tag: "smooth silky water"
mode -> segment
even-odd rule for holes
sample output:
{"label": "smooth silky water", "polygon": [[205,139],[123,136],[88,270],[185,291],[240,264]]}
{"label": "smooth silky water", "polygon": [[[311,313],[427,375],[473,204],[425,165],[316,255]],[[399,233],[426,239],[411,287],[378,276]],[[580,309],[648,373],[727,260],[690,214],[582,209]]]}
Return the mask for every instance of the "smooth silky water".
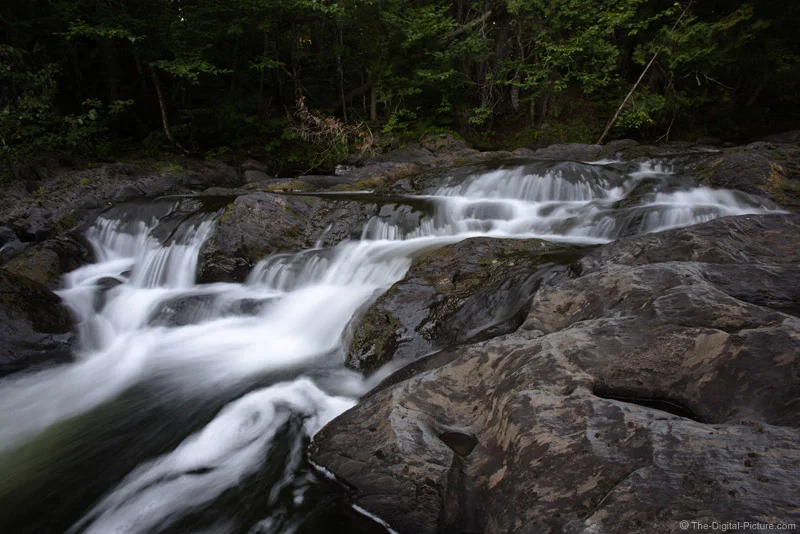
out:
{"label": "smooth silky water", "polygon": [[97,219],[86,236],[94,248],[97,262],[67,274],[60,294],[77,319],[78,337],[74,363],[9,376],[0,381],[0,529],[4,532],[144,533],[167,532],[309,532],[339,528],[325,516],[345,502],[341,491],[310,466],[304,454],[309,438],[331,419],[351,407],[389,371],[367,380],[343,366],[348,326],[355,315],[407,272],[415,255],[473,236],[537,238],[560,242],[598,244],[622,237],[694,224],[722,216],[764,213],[777,210],[769,201],[737,192],[696,187],[692,179],[649,161],[626,173],[613,161],[526,164],[453,177],[412,201],[432,205],[432,213],[404,218],[404,211],[392,208],[366,223],[361,240],[263,258],[244,283],[196,284],[195,275],[200,249],[215,227],[219,211],[198,209],[187,215],[177,208],[186,201],[168,199],[118,206]]}

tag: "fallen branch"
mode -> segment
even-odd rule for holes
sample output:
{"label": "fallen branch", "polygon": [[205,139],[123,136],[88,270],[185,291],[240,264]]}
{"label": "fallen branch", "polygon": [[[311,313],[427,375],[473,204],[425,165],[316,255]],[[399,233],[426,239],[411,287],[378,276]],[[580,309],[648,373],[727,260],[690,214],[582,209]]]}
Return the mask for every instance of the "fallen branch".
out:
{"label": "fallen branch", "polygon": [[486,22],[493,14],[493,10],[490,9],[481,16],[454,30],[440,39],[440,45],[446,46],[461,35],[475,27]]}
{"label": "fallen branch", "polygon": [[[656,51],[620,105],[612,118],[607,124],[596,144],[600,145],[615,123],[628,101],[631,97],[658,56],[660,51]],[[695,0],[691,0],[683,11],[681,15],[672,27],[672,31],[674,31],[686,13],[693,4]]]}
{"label": "fallen branch", "polygon": [[607,124],[602,134],[596,144],[600,145],[615,123],[620,114],[649,69],[657,58],[659,52],[656,52],[644,69],[639,77],[617,109],[613,117]]}

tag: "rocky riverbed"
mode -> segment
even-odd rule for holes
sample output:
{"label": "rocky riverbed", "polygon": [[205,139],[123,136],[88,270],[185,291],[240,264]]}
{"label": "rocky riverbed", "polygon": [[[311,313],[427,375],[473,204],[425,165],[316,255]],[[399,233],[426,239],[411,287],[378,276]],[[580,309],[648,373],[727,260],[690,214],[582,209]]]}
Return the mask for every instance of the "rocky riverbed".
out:
{"label": "rocky riverbed", "polygon": [[[19,382],[44,370],[73,367],[75,354],[88,355],[81,313],[100,313],[137,275],[124,268],[93,283],[90,312],[60,306],[65,274],[107,258],[98,258],[96,217],[114,222],[114,232],[156,219],[148,238],[166,248],[196,246],[195,284],[158,303],[144,319],[147,328],[181,330],[215,317],[256,318],[312,281],[325,284],[366,280],[359,306],[329,349],[347,367],[368,377],[369,393],[315,434],[309,459],[335,477],[347,501],[385,521],[397,532],[674,532],[679,520],[793,522],[800,520],[800,210],[800,148],[790,134],[739,147],[673,143],[654,147],[623,140],[605,145],[558,145],[536,150],[479,152],[451,138],[434,138],[378,158],[351,160],[336,176],[279,178],[258,162],[183,162],[181,170],[114,164],[94,168],[32,167],[30,181],[5,186],[0,214],[1,373]],[[381,526],[337,515],[339,524],[365,530]],[[375,279],[374,264],[395,274]],[[345,255],[362,259],[335,270]],[[64,526],[76,519],[63,511]]]}

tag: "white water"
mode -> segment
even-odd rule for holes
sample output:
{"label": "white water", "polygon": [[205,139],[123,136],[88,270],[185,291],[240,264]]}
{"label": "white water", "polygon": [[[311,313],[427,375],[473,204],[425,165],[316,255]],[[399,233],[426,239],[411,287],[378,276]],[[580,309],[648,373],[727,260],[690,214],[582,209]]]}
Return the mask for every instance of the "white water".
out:
{"label": "white water", "polygon": [[[49,427],[104,405],[138,384],[161,384],[159,401],[178,404],[213,395],[253,379],[272,384],[248,394],[224,408],[206,427],[188,437],[172,452],[146,461],[119,483],[74,527],[74,532],[157,532],[190,512],[207,505],[269,461],[273,438],[294,413],[306,421],[279,485],[291,485],[303,436],[310,436],[374,384],[343,368],[342,340],[347,325],[357,310],[404,275],[415,254],[472,236],[529,237],[584,243],[603,243],[627,233],[643,233],[692,224],[720,216],[761,213],[775,208],[762,200],[735,192],[695,188],[653,193],[636,207],[616,211],[612,207],[644,179],[670,179],[670,169],[648,164],[624,177],[615,174],[595,165],[568,164],[537,174],[522,168],[487,172],[444,187],[425,198],[435,205],[434,213],[413,228],[376,218],[365,225],[362,240],[343,243],[331,249],[272,255],[258,264],[244,284],[197,285],[194,279],[200,247],[216,225],[213,216],[193,220],[166,246],[154,236],[159,218],[134,222],[100,218],[87,236],[95,248],[97,262],[68,274],[61,296],[79,319],[80,344],[73,364],[4,379],[0,384],[0,452],[33,442]],[[101,295],[97,283],[105,278],[122,282]],[[192,298],[200,303],[182,319],[173,319]]]}
{"label": "white water", "polygon": [[[289,383],[282,383],[248,394],[224,408],[202,431],[187,438],[173,452],[140,466],[129,475],[70,531],[103,534],[123,532],[155,532],[168,526],[185,512],[208,505],[224,491],[234,487],[245,477],[259,468],[269,454],[273,437],[287,422],[293,412],[305,417],[303,428],[305,435],[312,435],[334,417],[355,404],[352,400],[328,396],[307,379],[299,379]],[[295,467],[302,459],[302,450],[294,446],[283,478],[291,479]],[[292,480],[279,480],[277,485],[288,484]]]}
{"label": "white water", "polygon": [[707,221],[717,217],[762,213],[776,208],[769,201],[738,192],[697,187],[670,193],[661,193],[637,206],[624,210],[613,210],[614,203],[624,198],[644,179],[667,180],[673,173],[663,165],[645,162],[636,171],[622,177],[587,165],[561,164],[544,173],[530,173],[524,167],[508,170],[502,169],[481,174],[454,185],[445,185],[428,198],[437,205],[435,217],[424,220],[420,226],[407,230],[375,218],[365,228],[363,238],[383,240],[407,239],[425,236],[464,236],[487,235],[495,237],[533,237],[554,241],[584,243],[605,243],[623,236],[660,231]]}

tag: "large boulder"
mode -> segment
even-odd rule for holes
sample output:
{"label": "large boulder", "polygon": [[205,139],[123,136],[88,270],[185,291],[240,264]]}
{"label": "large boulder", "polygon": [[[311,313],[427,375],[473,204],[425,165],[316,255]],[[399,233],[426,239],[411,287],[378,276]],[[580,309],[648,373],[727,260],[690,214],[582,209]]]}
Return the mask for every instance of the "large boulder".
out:
{"label": "large boulder", "polygon": [[23,241],[41,242],[77,228],[83,221],[90,220],[111,203],[124,201],[139,197],[187,193],[197,189],[205,189],[211,186],[234,186],[239,184],[240,179],[235,170],[224,162],[212,160],[193,160],[186,158],[170,165],[156,164],[143,162],[137,165],[126,163],[112,163],[89,169],[79,168],[50,167],[43,179],[33,188],[26,189],[24,181],[15,181],[3,186],[0,195],[10,202],[0,203],[0,224],[10,227]]}
{"label": "large boulder", "polygon": [[603,156],[604,150],[602,146],[598,145],[571,143],[565,144],[554,144],[547,147],[536,150],[532,156],[539,159],[560,160],[589,161],[599,159]]}
{"label": "large boulder", "polygon": [[3,265],[5,270],[27,277],[45,285],[52,289],[58,288],[62,275],[89,263],[93,260],[93,253],[90,246],[80,237],[70,235],[66,235],[36,244],[27,248]]}
{"label": "large boulder", "polygon": [[533,239],[522,240],[481,238],[471,238],[428,253],[416,259],[403,279],[397,282],[358,318],[347,354],[347,365],[368,374],[390,361],[407,362],[448,346],[483,336],[499,335],[516,329],[523,321],[532,295],[543,282],[563,274],[567,265],[580,256],[580,249]]}
{"label": "large boulder", "polygon": [[800,147],[791,145],[775,145],[761,142],[746,146],[728,149],[716,155],[705,158],[696,166],[696,171],[702,182],[712,187],[734,189],[761,196],[766,196],[782,207],[795,211],[800,210]]}
{"label": "large boulder", "polygon": [[75,337],[71,334],[72,320],[68,311],[61,303],[61,299],[42,284],[0,268],[0,376],[23,370],[32,366],[39,366],[71,360],[70,349]]}
{"label": "large boulder", "polygon": [[419,360],[389,378],[357,406],[336,419],[315,436],[311,450],[312,460],[354,487],[358,505],[387,520],[397,532],[551,532],[614,533],[679,531],[679,521],[795,523],[800,519],[800,410],[800,320],[798,316],[800,261],[800,216],[773,215],[724,218],[692,227],[618,241],[590,253],[575,266],[575,278],[563,278],[536,291],[526,320],[516,332]]}
{"label": "large boulder", "polygon": [[264,192],[256,192],[235,197],[225,209],[212,236],[205,243],[199,256],[198,280],[203,283],[219,281],[242,281],[258,261],[271,253],[285,251],[294,251],[317,245],[330,246],[346,239],[359,237],[363,226],[379,209],[373,202],[323,197],[282,195]]}
{"label": "large boulder", "polygon": [[221,281],[242,281],[255,263],[270,253],[283,250],[293,250],[302,248],[304,242],[303,223],[312,213],[311,202],[297,198],[259,192],[237,197],[225,210],[219,221],[215,232],[206,242],[201,250],[198,277],[200,282]]}

